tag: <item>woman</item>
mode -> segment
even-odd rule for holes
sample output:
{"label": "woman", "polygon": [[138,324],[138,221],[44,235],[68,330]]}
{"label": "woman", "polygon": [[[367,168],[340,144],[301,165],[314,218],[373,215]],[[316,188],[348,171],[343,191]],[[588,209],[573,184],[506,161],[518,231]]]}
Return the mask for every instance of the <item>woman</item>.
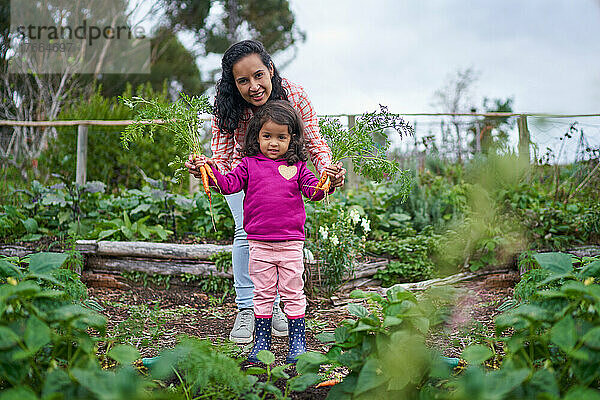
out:
{"label": "woman", "polygon": [[[261,43],[254,40],[245,40],[232,45],[224,54],[222,60],[222,75],[216,86],[215,108],[212,123],[212,134],[211,147],[214,164],[222,174],[228,173],[242,161],[241,149],[244,143],[249,120],[255,112],[269,100],[288,100],[301,116],[305,127],[305,143],[311,160],[320,175],[325,170],[330,177],[333,187],[343,187],[345,170],[340,164],[332,165],[331,151],[319,133],[318,120],[310,101],[302,88],[280,76],[270,56]],[[232,254],[234,285],[236,293],[236,302],[239,311],[229,338],[234,343],[249,343],[253,340],[254,325],[253,302],[253,285],[249,275],[248,264],[249,257],[247,235],[243,228],[243,208],[244,192],[225,196],[235,221],[235,231]],[[278,304],[274,304],[272,328],[274,336],[287,336],[287,321]],[[193,176],[200,177],[199,172],[195,168],[194,160],[190,159],[186,165]]]}

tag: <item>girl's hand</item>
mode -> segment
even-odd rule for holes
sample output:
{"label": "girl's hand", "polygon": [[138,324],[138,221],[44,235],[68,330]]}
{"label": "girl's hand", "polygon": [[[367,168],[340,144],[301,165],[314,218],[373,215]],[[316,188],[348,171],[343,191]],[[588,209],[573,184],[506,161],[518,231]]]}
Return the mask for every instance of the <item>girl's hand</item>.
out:
{"label": "girl's hand", "polygon": [[343,164],[341,161],[336,164],[328,165],[330,166],[325,167],[325,170],[329,176],[332,186],[338,188],[344,185],[346,170],[343,166]]}

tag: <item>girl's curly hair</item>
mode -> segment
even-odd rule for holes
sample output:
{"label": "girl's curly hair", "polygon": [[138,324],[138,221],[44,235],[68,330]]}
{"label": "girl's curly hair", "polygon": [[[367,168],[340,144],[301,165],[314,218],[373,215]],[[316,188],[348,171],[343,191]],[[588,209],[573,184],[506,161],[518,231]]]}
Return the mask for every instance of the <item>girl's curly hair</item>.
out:
{"label": "girl's curly hair", "polygon": [[281,83],[282,79],[277,70],[269,54],[266,50],[261,42],[254,40],[245,40],[234,44],[227,49],[222,58],[222,73],[221,78],[216,85],[216,94],[214,111],[218,128],[231,136],[242,118],[244,111],[249,105],[242,97],[237,88],[233,74],[233,66],[241,59],[251,54],[258,54],[264,65],[268,68],[272,67],[273,75],[271,79],[272,87],[272,91],[269,100],[288,100],[287,94]]}
{"label": "girl's curly hair", "polygon": [[288,126],[288,131],[291,137],[288,149],[284,156],[288,165],[293,165],[299,161],[308,161],[308,154],[305,148],[304,137],[304,126],[301,118],[297,112],[287,100],[270,100],[257,111],[252,118],[249,123],[245,139],[245,145],[242,151],[243,156],[254,156],[260,154],[260,149],[258,140],[260,131],[262,127],[266,122],[271,121],[277,124]]}

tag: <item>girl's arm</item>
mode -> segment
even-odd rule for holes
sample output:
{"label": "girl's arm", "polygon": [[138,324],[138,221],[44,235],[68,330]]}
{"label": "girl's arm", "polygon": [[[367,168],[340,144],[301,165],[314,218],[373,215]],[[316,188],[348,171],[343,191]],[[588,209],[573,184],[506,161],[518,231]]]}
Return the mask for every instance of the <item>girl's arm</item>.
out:
{"label": "girl's arm", "polygon": [[197,169],[203,165],[212,170],[216,182],[209,176],[209,185],[215,187],[223,194],[231,194],[239,192],[247,188],[248,172],[247,164],[244,159],[239,165],[226,175],[222,175],[216,166],[216,163],[214,159],[209,159],[203,155],[195,159],[195,168]]}
{"label": "girl's arm", "polygon": [[[312,200],[317,201],[321,200],[325,197],[325,193],[320,189],[315,195],[315,188],[318,184],[318,180],[312,172],[307,168],[305,163],[302,161],[300,168],[298,181],[300,190],[305,197]],[[334,193],[335,187],[331,186],[329,190],[329,194]]]}

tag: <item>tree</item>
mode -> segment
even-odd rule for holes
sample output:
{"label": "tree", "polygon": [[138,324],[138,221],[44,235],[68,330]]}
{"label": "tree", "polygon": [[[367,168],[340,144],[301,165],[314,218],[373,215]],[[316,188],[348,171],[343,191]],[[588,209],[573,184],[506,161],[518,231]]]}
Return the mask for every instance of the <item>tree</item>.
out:
{"label": "tree", "polygon": [[[471,99],[471,93],[472,87],[478,78],[477,74],[471,67],[464,70],[458,70],[455,74],[450,76],[446,84],[434,93],[434,105],[439,106],[443,112],[452,113],[468,113],[473,107],[473,103]],[[454,150],[457,156],[458,162],[462,162],[462,155],[464,150],[463,137],[465,133],[461,128],[464,124],[464,118],[457,116],[450,116],[449,121],[450,125],[454,128],[455,140],[455,146]]]}
{"label": "tree", "polygon": [[[261,41],[267,50],[272,55],[280,51],[290,49],[294,50],[297,43],[305,40],[305,34],[295,24],[295,19],[287,0],[161,0],[165,12],[166,26],[174,32],[187,31],[192,32],[196,40],[195,52],[201,56],[211,53],[222,54],[232,44],[240,40],[251,38]],[[217,71],[212,71],[213,79]],[[289,61],[295,57],[293,53]]]}
{"label": "tree", "polygon": [[102,85],[102,95],[106,97],[115,97],[124,92],[128,84],[134,87],[144,84],[150,83],[154,91],[161,91],[166,81],[171,99],[176,99],[181,91],[194,95],[202,93],[212,86],[212,82],[203,81],[201,73],[195,61],[194,54],[184,46],[173,32],[163,27],[158,30],[151,39],[151,61],[150,74],[130,74],[124,75],[108,74],[100,75],[96,82]]}
{"label": "tree", "polygon": [[[508,146],[509,133],[514,127],[515,121],[509,117],[494,117],[486,116],[481,119],[477,119],[472,122],[468,128],[467,131],[473,135],[473,139],[469,144],[473,153],[478,153],[489,154],[498,151],[506,150]],[[512,106],[513,98],[502,99],[498,98],[494,99],[484,98],[482,106],[484,113],[509,113],[513,112]]]}
{"label": "tree", "polygon": [[[0,0],[0,11],[3,17],[10,15],[10,19],[2,19],[0,35],[0,97],[0,119],[26,121],[55,120],[64,104],[82,94],[90,93],[93,80],[108,62],[107,53],[109,46],[119,45],[118,41],[107,40],[94,47],[87,40],[69,40],[71,45],[68,51],[64,41],[51,37],[49,27],[79,27],[84,20],[87,27],[119,26],[125,24],[136,9],[125,0],[117,0],[97,2],[91,5],[76,7],[71,0],[51,0],[24,5],[16,3],[17,8],[11,13],[9,0]],[[38,158],[50,139],[56,137],[56,129],[52,127],[22,127],[17,126],[3,128],[0,143],[0,159],[3,165],[11,165],[19,170],[23,179],[28,179],[27,173],[30,162]],[[14,25],[37,26],[37,32],[25,34],[11,30],[7,21],[11,21]],[[49,50],[50,45],[58,47],[62,42],[64,50]],[[32,48],[31,44],[49,46],[44,50]],[[131,54],[122,52],[117,54],[127,61]],[[40,25],[45,28],[45,35],[41,37]],[[89,76],[81,75],[86,71],[93,71]]]}

